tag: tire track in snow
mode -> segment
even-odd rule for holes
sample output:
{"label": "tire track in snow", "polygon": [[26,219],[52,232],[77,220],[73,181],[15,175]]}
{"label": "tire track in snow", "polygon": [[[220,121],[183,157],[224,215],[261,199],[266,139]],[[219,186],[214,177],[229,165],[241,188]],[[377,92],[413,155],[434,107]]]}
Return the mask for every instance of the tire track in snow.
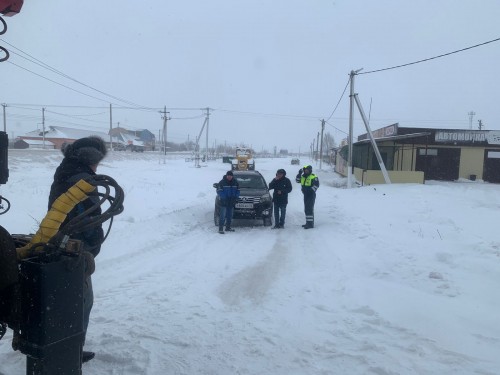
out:
{"label": "tire track in snow", "polygon": [[279,276],[287,257],[288,249],[277,237],[271,250],[265,259],[250,267],[243,269],[225,281],[219,286],[218,294],[222,301],[229,305],[237,305],[243,299],[250,299],[254,303],[260,303],[265,297],[274,282]]}
{"label": "tire track in snow", "polygon": [[[123,264],[131,263],[134,259],[141,260],[150,258],[158,255],[166,250],[174,250],[179,247],[179,243],[185,240],[187,233],[189,238],[197,239],[199,236],[203,235],[203,231],[199,231],[198,228],[208,228],[209,221],[198,222],[193,222],[188,215],[193,212],[195,205],[181,209],[177,209],[167,213],[163,213],[147,220],[151,222],[151,236],[141,232],[139,235],[145,238],[143,245],[137,249],[125,253],[99,262],[99,270],[107,271],[109,269],[114,269]],[[175,222],[175,225],[168,227],[169,231],[158,233],[155,228],[158,226],[158,222]],[[172,220],[168,220],[170,217],[181,214],[187,217],[178,224],[179,218]],[[106,251],[106,242],[103,246],[102,251]],[[133,245],[139,241],[134,241]]]}

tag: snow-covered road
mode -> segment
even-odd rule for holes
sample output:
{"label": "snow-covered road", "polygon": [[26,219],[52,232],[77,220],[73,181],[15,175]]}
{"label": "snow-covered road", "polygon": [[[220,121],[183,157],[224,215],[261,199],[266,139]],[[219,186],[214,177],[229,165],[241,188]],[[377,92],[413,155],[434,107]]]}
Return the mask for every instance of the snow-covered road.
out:
{"label": "snow-covered road", "polygon": [[[351,189],[342,188],[345,181],[325,166],[321,171],[313,164],[321,183],[316,204],[316,229],[305,231],[302,198],[298,185],[293,181],[298,168],[287,159],[257,159],[257,168],[269,182],[278,168],[285,168],[294,185],[288,206],[286,228],[280,231],[236,221],[235,232],[219,236],[213,223],[214,191],[211,183],[219,181],[229,165],[214,161],[199,169],[179,158],[163,159],[156,154],[113,153],[97,170],[116,179],[125,191],[125,212],[117,218],[97,260],[97,269],[93,277],[95,301],[85,347],[96,352],[96,358],[84,366],[84,374],[229,374],[379,374],[496,374],[500,368],[500,304],[497,297],[500,284],[500,241],[497,229],[500,204],[500,186],[478,182],[440,183],[432,182],[425,185],[382,185]],[[53,171],[62,157],[55,151],[12,151],[9,156],[10,180],[0,191],[13,203],[10,213],[0,217],[0,224],[13,233],[33,233],[44,214]],[[24,355],[10,350],[10,333],[0,343],[0,375],[24,374]]]}

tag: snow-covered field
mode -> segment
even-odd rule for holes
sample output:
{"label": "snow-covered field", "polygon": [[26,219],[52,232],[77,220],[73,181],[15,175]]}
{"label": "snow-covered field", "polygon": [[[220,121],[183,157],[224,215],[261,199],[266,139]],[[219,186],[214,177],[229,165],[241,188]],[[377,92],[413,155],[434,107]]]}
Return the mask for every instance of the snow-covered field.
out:
{"label": "snow-covered field", "polygon": [[[199,168],[179,157],[165,159],[153,153],[113,153],[106,158],[97,171],[115,178],[125,191],[125,211],[116,220],[97,260],[97,269],[93,277],[95,301],[85,347],[96,352],[96,358],[83,366],[83,374],[187,374],[227,375],[242,374],[336,374],[500,374],[500,237],[499,233],[500,185],[471,182],[386,185],[345,189],[345,181],[325,166],[312,165],[321,182],[315,207],[316,229],[305,231],[302,196],[295,181],[288,208],[286,227],[283,231],[237,221],[236,232],[220,235],[213,224],[214,190],[211,184],[220,180],[229,165],[216,160]],[[33,233],[45,213],[49,189],[54,170],[62,158],[59,151],[9,150],[9,184],[0,187],[0,193],[11,201],[12,209],[0,218],[0,224],[12,233]],[[0,375],[25,374],[25,356],[10,349],[11,332],[0,342]],[[285,168],[293,181],[298,168],[287,159],[256,159],[257,168],[269,183],[278,168]]]}

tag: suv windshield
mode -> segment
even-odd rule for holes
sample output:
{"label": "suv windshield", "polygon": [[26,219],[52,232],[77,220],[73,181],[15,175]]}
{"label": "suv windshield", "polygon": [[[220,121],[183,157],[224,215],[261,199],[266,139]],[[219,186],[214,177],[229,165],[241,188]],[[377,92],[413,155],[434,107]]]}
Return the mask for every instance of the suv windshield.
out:
{"label": "suv windshield", "polygon": [[239,184],[240,188],[259,189],[264,189],[266,188],[266,184],[264,180],[260,176],[254,175],[248,176],[250,175],[240,175],[236,177]]}

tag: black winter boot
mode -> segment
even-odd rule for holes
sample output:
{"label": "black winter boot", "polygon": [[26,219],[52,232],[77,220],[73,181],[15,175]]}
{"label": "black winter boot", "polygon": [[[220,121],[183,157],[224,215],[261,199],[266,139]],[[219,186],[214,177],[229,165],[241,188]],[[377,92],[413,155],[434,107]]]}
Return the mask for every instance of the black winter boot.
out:
{"label": "black winter boot", "polygon": [[87,362],[91,360],[95,357],[95,353],[93,352],[87,351],[83,351],[82,354],[82,363],[83,363]]}
{"label": "black winter boot", "polygon": [[224,234],[224,232],[223,227],[219,227],[219,232],[220,234]]}
{"label": "black winter boot", "polygon": [[230,227],[226,227],[226,232],[234,232],[235,230],[234,229]]}

